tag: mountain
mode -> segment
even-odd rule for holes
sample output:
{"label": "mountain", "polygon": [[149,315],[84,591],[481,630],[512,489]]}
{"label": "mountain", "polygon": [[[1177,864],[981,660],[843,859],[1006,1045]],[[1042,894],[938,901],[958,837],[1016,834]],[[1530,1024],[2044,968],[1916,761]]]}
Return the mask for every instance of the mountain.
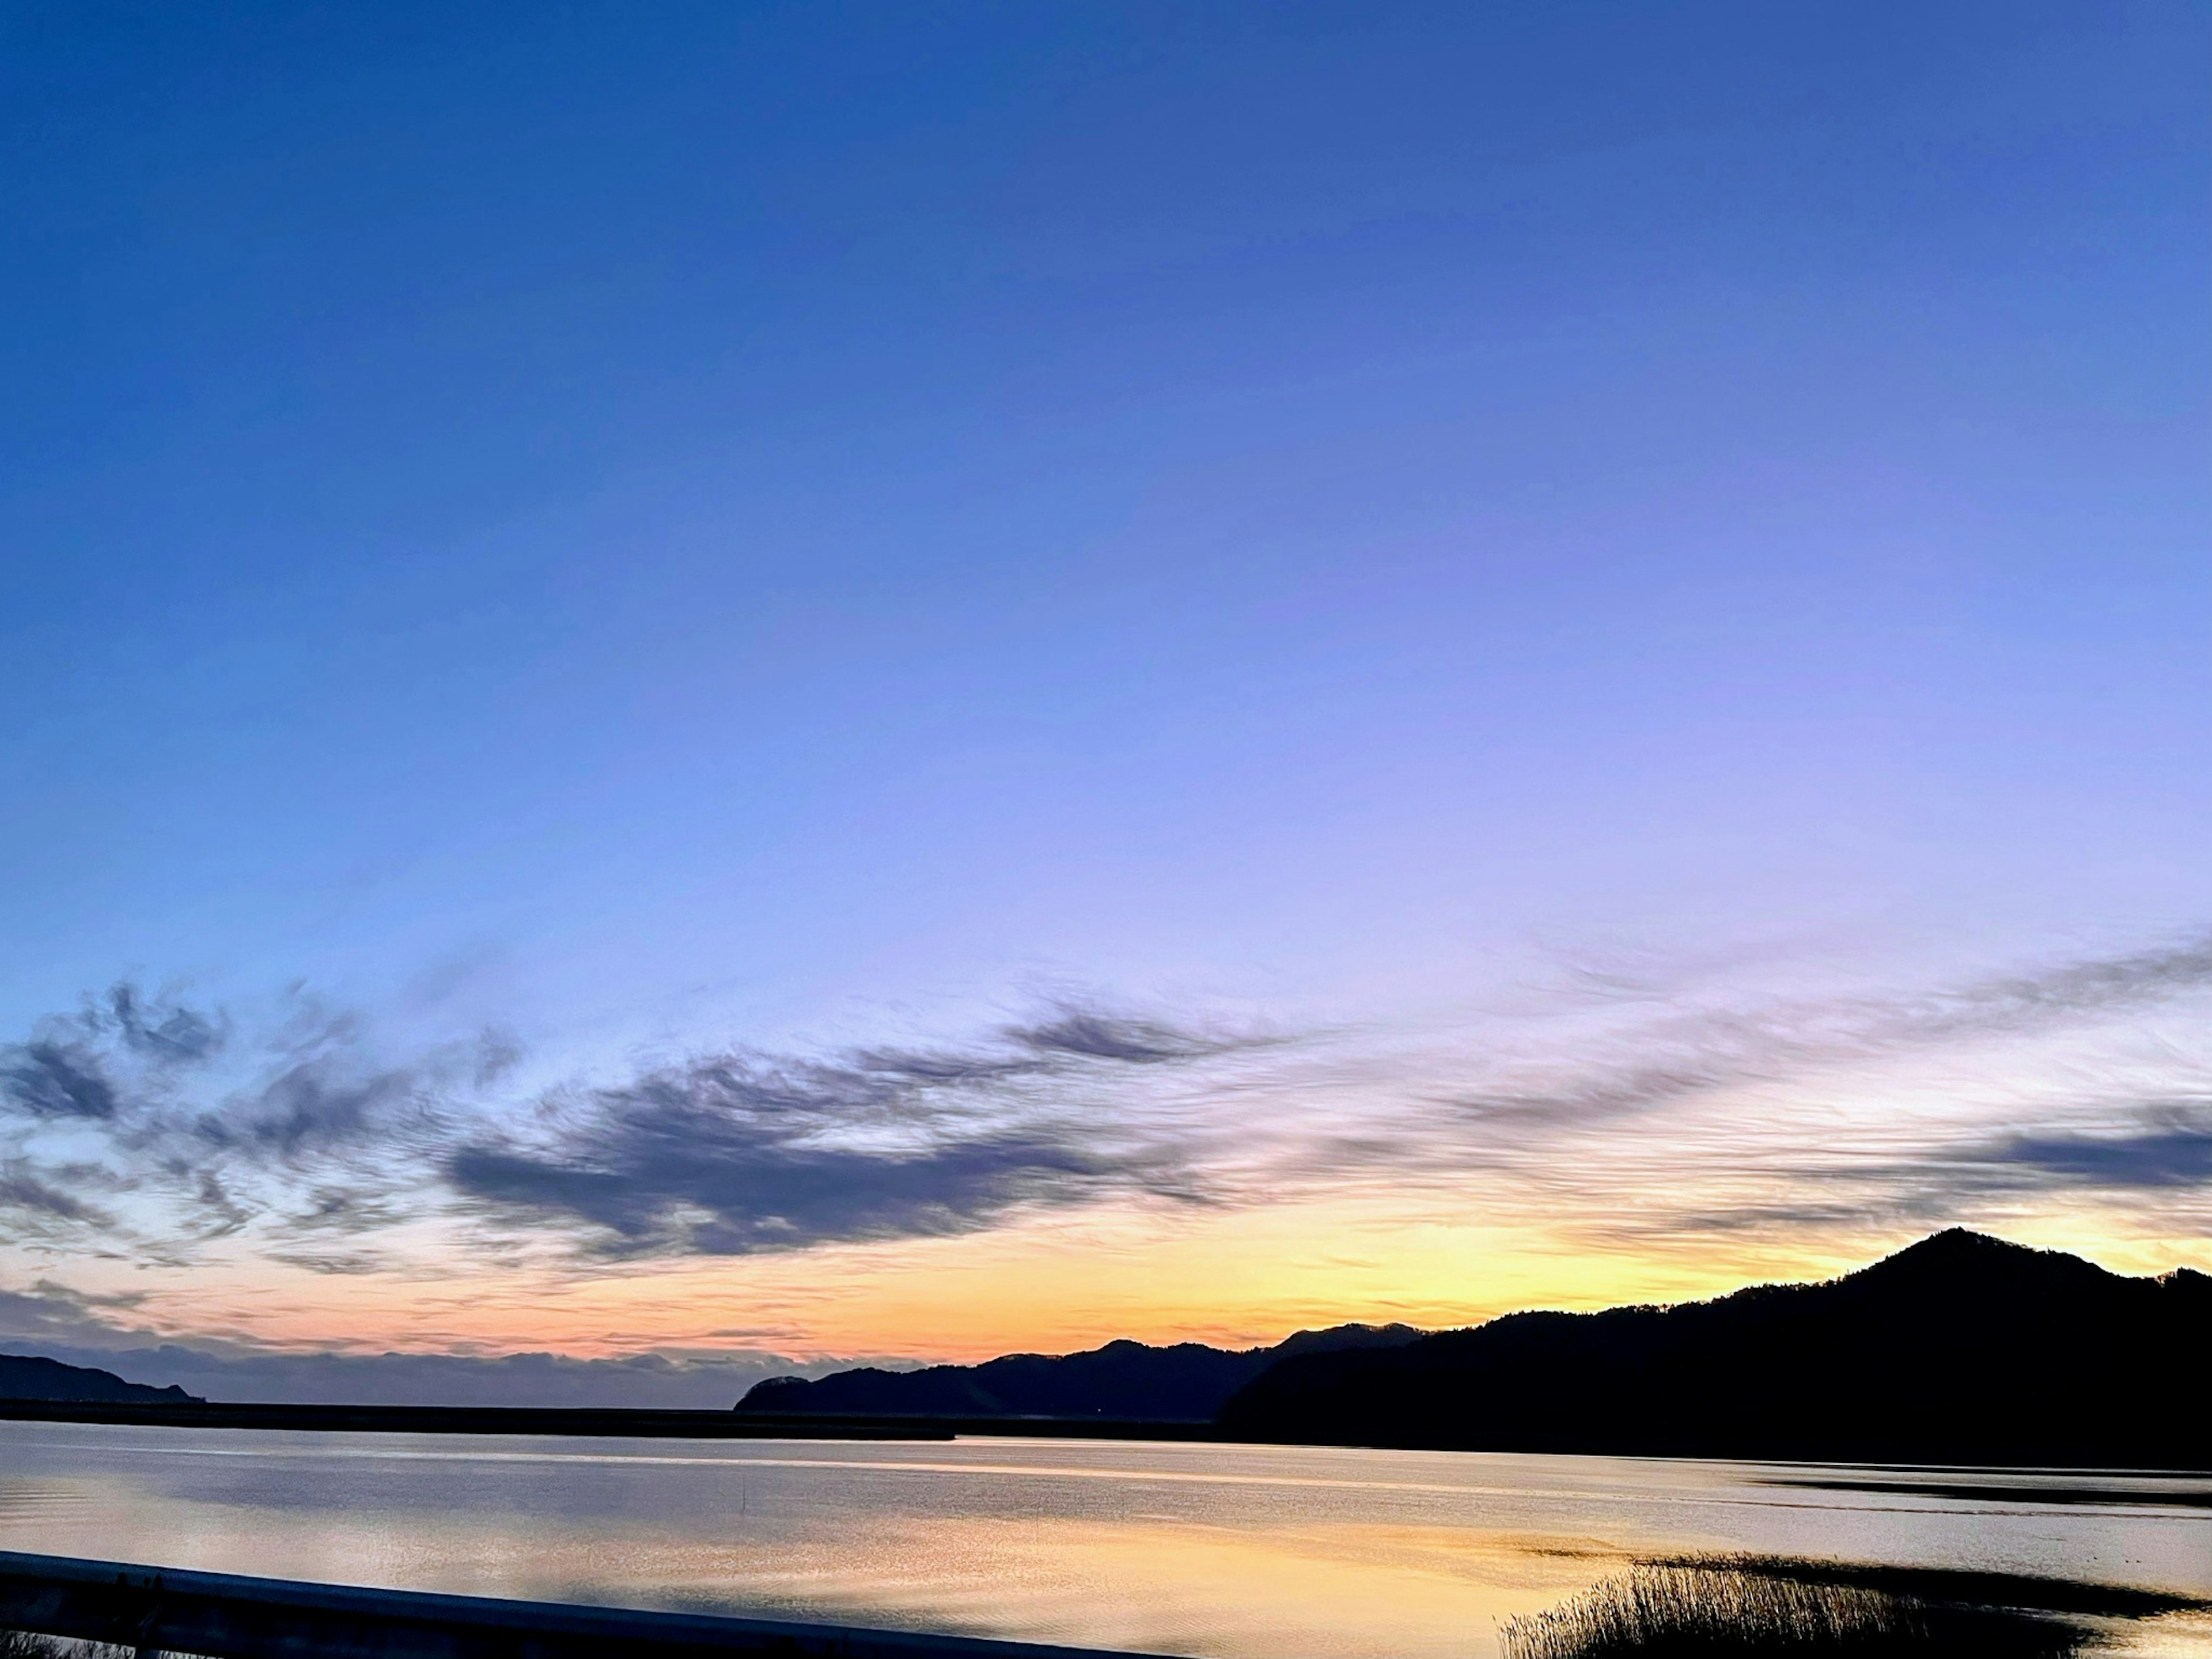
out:
{"label": "mountain", "polygon": [[192,1403],[198,1398],[176,1387],[158,1388],[131,1382],[104,1370],[72,1365],[40,1357],[0,1355],[0,1399],[128,1403]]}
{"label": "mountain", "polygon": [[2183,1268],[2154,1279],[2119,1276],[2079,1258],[1952,1229],[1862,1270],[1822,1284],[1757,1286],[1705,1303],[1589,1313],[1524,1312],[1385,1350],[1288,1356],[1238,1390],[1218,1416],[1224,1436],[1243,1439],[1425,1448],[1848,1461],[2212,1468],[2212,1413],[2203,1402],[2207,1355],[2212,1353],[2212,1276]]}
{"label": "mountain", "polygon": [[903,1373],[865,1367],[811,1381],[794,1376],[770,1378],[754,1386],[738,1404],[741,1411],[820,1415],[1005,1416],[1076,1417],[1203,1423],[1211,1420],[1230,1396],[1277,1360],[1291,1355],[1389,1346],[1414,1340],[1419,1334],[1407,1326],[1351,1326],[1298,1333],[1276,1346],[1231,1351],[1189,1342],[1160,1348],[1123,1339],[1094,1350],[1062,1356],[1016,1354],[972,1365],[939,1365]]}

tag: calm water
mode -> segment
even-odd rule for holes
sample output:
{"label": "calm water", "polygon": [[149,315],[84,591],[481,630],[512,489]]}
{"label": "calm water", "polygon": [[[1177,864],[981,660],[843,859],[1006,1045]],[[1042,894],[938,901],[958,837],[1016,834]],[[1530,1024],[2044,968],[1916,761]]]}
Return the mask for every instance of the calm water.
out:
{"label": "calm water", "polygon": [[[1720,1462],[1004,1440],[929,1444],[653,1442],[145,1430],[0,1423],[0,1547],[276,1576],[489,1595],[753,1613],[1236,1659],[1492,1656],[1500,1619],[1550,1606],[1642,1554],[1739,1550],[2053,1574],[2212,1594],[2212,1480],[1956,1475]],[[2128,1639],[2143,1651],[2212,1652],[2212,1622],[2191,1614],[2137,1627]],[[1797,1483],[1838,1478],[1893,1482],[1875,1492]]]}

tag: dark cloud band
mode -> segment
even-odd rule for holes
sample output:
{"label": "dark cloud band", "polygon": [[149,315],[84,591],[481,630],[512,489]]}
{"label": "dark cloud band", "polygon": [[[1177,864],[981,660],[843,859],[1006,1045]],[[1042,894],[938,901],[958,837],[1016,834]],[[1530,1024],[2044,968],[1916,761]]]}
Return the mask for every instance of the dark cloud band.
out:
{"label": "dark cloud band", "polygon": [[[104,1138],[105,1162],[79,1167],[77,1182],[136,1191],[141,1212],[159,1197],[181,1221],[160,1243],[164,1257],[252,1231],[269,1257],[329,1273],[370,1271],[380,1259],[350,1241],[412,1218],[459,1215],[485,1233],[562,1237],[599,1258],[783,1252],[828,1243],[963,1232],[999,1224],[1018,1209],[1080,1204],[1115,1192],[1192,1198],[1201,1185],[1172,1138],[1143,1137],[1107,1102],[1079,1112],[1073,1103],[1115,1074],[1133,1076],[1227,1052],[1238,1042],[1071,1004],[960,1048],[862,1048],[823,1059],[732,1052],[543,1101],[532,1114],[471,1097],[503,1077],[514,1051],[498,1038],[394,1064],[379,1057],[356,1020],[304,1006],[259,1044],[238,1044],[223,1018],[149,1000],[127,985],[0,1054],[0,1134],[74,1122]],[[48,1169],[19,1157],[0,1177],[0,1227],[48,1239],[71,1228],[117,1235],[120,1224]],[[228,1042],[232,1072],[220,1081],[207,1065]],[[131,1248],[155,1247],[142,1228]]]}

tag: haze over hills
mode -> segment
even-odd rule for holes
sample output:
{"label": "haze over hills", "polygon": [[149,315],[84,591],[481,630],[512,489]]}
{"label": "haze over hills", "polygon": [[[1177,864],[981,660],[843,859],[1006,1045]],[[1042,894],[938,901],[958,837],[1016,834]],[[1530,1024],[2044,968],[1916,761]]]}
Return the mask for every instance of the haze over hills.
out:
{"label": "haze over hills", "polygon": [[922,1416],[1098,1418],[1200,1423],[1211,1421],[1231,1396],[1277,1361],[1294,1354],[1392,1347],[1415,1340],[1422,1334],[1410,1327],[1351,1325],[1298,1333],[1273,1346],[1229,1351],[1193,1342],[1158,1347],[1125,1339],[1097,1349],[1058,1357],[1024,1352],[972,1365],[945,1364],[903,1372],[863,1367],[812,1380],[793,1376],[770,1378],[752,1387],[739,1403],[740,1411],[828,1415],[877,1414]]}
{"label": "haze over hills", "polygon": [[159,1388],[130,1382],[106,1370],[71,1365],[43,1357],[0,1355],[0,1399],[141,1404],[185,1404],[198,1398],[174,1386]]}
{"label": "haze over hills", "polygon": [[901,1373],[862,1368],[817,1379],[772,1378],[749,1391],[739,1409],[797,1415],[1028,1416],[1213,1422],[1224,1439],[1443,1449],[1954,1463],[2212,1468],[2212,1432],[2197,1395],[2212,1322],[2212,1276],[2182,1267],[2156,1278],[2118,1275],[2082,1259],[1953,1228],[1853,1273],[1820,1284],[1755,1285],[1707,1302],[1585,1312],[1517,1312],[1468,1329],[1422,1335],[1401,1326],[1305,1332],[1275,1347],[1230,1352],[1189,1343],[1160,1349],[1127,1340],[1063,1358],[1029,1355]]}
{"label": "haze over hills", "polygon": [[[1231,1440],[1480,1450],[1595,1453],[1875,1462],[2212,1468],[2212,1418],[2200,1404],[2202,1355],[2212,1330],[2212,1276],[2183,1267],[2157,1277],[2124,1277],[2077,1257],[1952,1229],[1856,1272],[1823,1283],[1756,1285],[1707,1302],[1583,1313],[1517,1312],[1472,1328],[1425,1335],[1403,1326],[1341,1326],[1247,1351],[1122,1340],[1064,1357],[1029,1354],[901,1372],[864,1366],[817,1379],[775,1376],[750,1389],[738,1407],[749,1417],[1056,1419],[1074,1434],[1150,1422]],[[0,1356],[0,1398],[192,1408],[196,1396],[49,1359]],[[301,1407],[266,1406],[271,1425]],[[591,1432],[645,1432],[612,1422]]]}
{"label": "haze over hills", "polygon": [[2212,1418],[2203,1403],[2204,1355],[2212,1340],[2212,1276],[2184,1268],[2153,1279],[2118,1275],[2081,1259],[1956,1229],[1937,1234],[1869,1267],[1823,1284],[1755,1286],[1705,1303],[1590,1313],[1523,1312],[1388,1350],[1290,1356],[1238,1391],[1218,1416],[1224,1435],[1245,1439],[1451,1449],[1857,1461],[2125,1467],[2212,1468]]}

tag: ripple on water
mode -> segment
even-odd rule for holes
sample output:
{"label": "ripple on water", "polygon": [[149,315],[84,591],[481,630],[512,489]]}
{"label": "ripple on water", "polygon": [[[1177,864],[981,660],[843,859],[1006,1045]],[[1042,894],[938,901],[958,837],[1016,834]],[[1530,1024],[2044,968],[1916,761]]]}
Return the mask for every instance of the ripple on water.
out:
{"label": "ripple on water", "polygon": [[89,1507],[89,1501],[80,1483],[0,1475],[0,1523],[81,1515]]}

